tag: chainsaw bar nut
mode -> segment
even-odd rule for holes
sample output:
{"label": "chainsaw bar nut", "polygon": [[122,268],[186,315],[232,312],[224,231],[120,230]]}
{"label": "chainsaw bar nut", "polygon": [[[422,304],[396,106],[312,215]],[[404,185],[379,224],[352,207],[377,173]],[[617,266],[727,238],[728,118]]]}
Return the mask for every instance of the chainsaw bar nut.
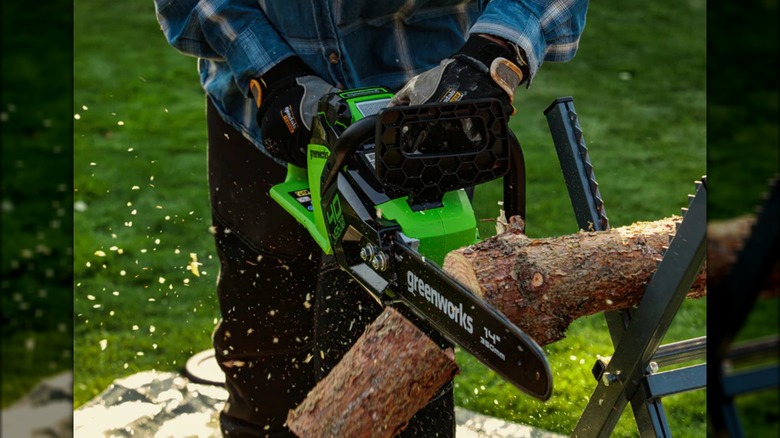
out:
{"label": "chainsaw bar nut", "polygon": [[389,259],[387,255],[383,252],[379,251],[371,260],[372,267],[376,270],[381,271],[386,271],[388,267],[389,263]]}
{"label": "chainsaw bar nut", "polygon": [[371,244],[367,244],[367,245],[360,249],[360,256],[363,261],[367,262],[371,261],[374,256],[376,255],[377,251],[377,247]]}

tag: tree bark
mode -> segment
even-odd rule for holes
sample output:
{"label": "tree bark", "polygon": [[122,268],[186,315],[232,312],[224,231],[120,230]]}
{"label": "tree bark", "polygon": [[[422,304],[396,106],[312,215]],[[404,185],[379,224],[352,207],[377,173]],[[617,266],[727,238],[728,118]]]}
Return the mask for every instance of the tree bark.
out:
{"label": "tree bark", "polygon": [[[499,311],[542,346],[563,339],[566,330],[572,321],[587,315],[635,306],[640,302],[645,288],[675,231],[679,216],[651,222],[641,222],[603,232],[582,232],[566,236],[538,239],[531,239],[523,234],[522,222],[513,217],[505,232],[474,245],[451,252],[445,260],[443,269]],[[706,277],[704,269],[696,279],[689,297],[699,297],[706,294]]]}
{"label": "tree bark", "polygon": [[[707,277],[709,285],[718,285],[730,271],[730,267],[736,260],[747,237],[751,232],[756,219],[755,215],[745,215],[740,217],[728,220],[713,221],[708,224],[707,235],[708,246],[707,251]],[[760,294],[760,298],[771,298],[780,295],[780,260],[777,260]]]}
{"label": "tree bark", "polygon": [[331,372],[315,386],[304,401],[289,414],[287,424],[291,431],[302,437],[393,437],[403,430],[412,416],[426,404],[442,386],[451,380],[459,372],[452,349],[443,350],[407,319],[391,307],[387,309],[370,325],[356,343]]}

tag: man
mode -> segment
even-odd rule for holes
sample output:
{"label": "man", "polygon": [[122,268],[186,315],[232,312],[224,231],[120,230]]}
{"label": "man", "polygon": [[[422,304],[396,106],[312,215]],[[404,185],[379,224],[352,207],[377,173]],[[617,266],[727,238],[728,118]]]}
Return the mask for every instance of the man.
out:
{"label": "man", "polygon": [[[382,85],[398,91],[390,105],[400,105],[492,97],[499,98],[511,115],[514,92],[521,83],[529,86],[543,61],[567,61],[574,56],[585,21],[587,1],[480,0],[374,1],[344,0],[311,2],[272,0],[155,0],[157,16],[167,40],[179,51],[198,58],[199,77],[207,95],[208,153],[209,182],[215,238],[221,266],[217,289],[222,317],[213,338],[218,363],[225,374],[229,399],[220,418],[224,436],[289,436],[285,425],[286,413],[303,399],[311,387],[337,363],[378,311],[376,304],[338,269],[331,257],[322,256],[316,242],[267,195],[271,186],[284,180],[286,162],[305,166],[305,152],[318,99],[333,90]],[[412,419],[402,436],[454,436],[452,386],[446,387]]]}

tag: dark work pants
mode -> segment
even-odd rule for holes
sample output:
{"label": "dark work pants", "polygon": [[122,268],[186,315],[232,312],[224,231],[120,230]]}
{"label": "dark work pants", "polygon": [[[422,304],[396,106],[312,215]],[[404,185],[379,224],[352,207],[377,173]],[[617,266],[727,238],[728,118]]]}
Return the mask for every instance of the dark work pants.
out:
{"label": "dark work pants", "polygon": [[[268,196],[270,187],[284,180],[285,169],[266,156],[240,134],[221,119],[211,103],[207,100],[208,150],[208,168],[213,228],[221,268],[216,287],[222,319],[212,335],[217,360],[226,377],[226,387],[229,397],[220,417],[223,436],[235,437],[282,437],[293,436],[285,426],[288,411],[300,403],[318,380],[324,377],[381,311],[381,307],[337,266],[332,256],[324,255],[305,229]],[[401,437],[452,437],[455,432],[452,389],[449,384],[423,409],[413,418]]]}

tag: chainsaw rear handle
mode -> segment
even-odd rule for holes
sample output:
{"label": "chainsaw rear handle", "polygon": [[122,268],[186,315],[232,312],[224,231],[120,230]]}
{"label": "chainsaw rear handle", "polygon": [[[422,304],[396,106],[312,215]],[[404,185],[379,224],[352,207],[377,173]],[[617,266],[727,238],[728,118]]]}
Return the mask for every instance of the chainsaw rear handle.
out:
{"label": "chainsaw rear handle", "polygon": [[[500,140],[507,144],[499,148],[507,157],[492,155],[499,159],[506,159],[509,163],[492,175],[483,178],[477,183],[504,176],[504,207],[507,217],[517,215],[525,219],[525,169],[524,156],[520,145],[515,135],[506,125],[503,110],[496,99],[488,99],[472,103],[465,102],[452,104],[431,104],[408,107],[395,107],[384,110],[377,115],[368,116],[353,123],[339,135],[333,147],[322,174],[321,185],[322,193],[326,193],[331,185],[335,183],[339,172],[362,145],[372,141],[381,148],[385,146],[383,142],[386,138],[386,126],[382,124],[381,116],[389,111],[403,115],[411,114],[415,117],[430,110],[445,112],[449,109],[460,111],[465,107],[481,107],[483,113],[487,111],[485,105],[489,105],[489,114],[498,113],[497,120],[487,129],[500,130],[502,134]],[[423,159],[430,157],[439,160],[453,157],[461,157],[466,154],[457,154],[449,155],[436,152],[429,154],[422,154]],[[382,160],[377,158],[378,175],[382,169]],[[395,189],[394,193],[387,193],[396,197],[404,191]],[[467,116],[474,117],[474,112]],[[379,181],[384,184],[385,180]]]}

